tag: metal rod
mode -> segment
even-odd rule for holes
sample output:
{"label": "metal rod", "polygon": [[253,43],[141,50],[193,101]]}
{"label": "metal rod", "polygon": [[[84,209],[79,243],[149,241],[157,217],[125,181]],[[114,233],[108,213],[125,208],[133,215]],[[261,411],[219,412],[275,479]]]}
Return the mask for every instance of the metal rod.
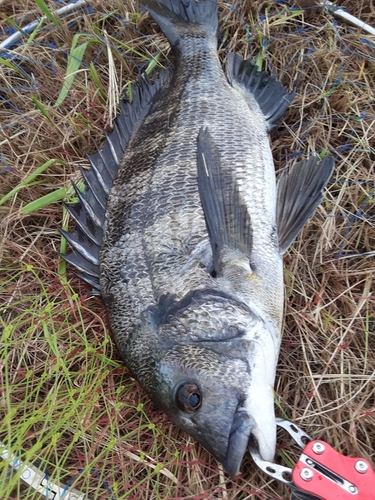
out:
{"label": "metal rod", "polygon": [[375,35],[375,28],[362,21],[345,10],[345,9],[338,7],[330,1],[320,0],[320,4],[325,7],[330,11],[336,16],[361,29],[372,35]]}
{"label": "metal rod", "polygon": [[[85,0],[78,0],[74,3],[70,3],[56,10],[53,14],[60,16],[68,14],[77,9],[86,5],[87,1]],[[8,49],[19,41],[24,35],[21,31],[17,31],[0,43],[0,49]],[[45,15],[21,28],[24,33],[28,34],[35,30],[40,23],[48,18]]]}

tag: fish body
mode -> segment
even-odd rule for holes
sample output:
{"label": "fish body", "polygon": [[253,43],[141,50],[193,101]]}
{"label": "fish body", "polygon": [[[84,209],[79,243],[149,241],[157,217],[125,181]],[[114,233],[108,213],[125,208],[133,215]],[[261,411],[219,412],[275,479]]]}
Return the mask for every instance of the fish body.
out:
{"label": "fish body", "polygon": [[[77,237],[66,235],[78,254],[70,260],[100,292],[104,300],[114,338],[124,361],[155,403],[179,426],[195,438],[222,463],[229,473],[237,474],[251,435],[255,438],[263,459],[272,460],[275,452],[276,432],[273,398],[273,387],[281,336],[283,309],[283,276],[282,255],[321,199],[321,191],[331,174],[332,162],[305,161],[285,172],[277,185],[268,134],[293,97],[277,82],[234,53],[228,56],[227,75],[223,71],[217,55],[217,3],[213,0],[146,0],[145,3],[176,51],[176,68],[170,82],[164,73],[155,84],[141,83],[134,108],[125,108],[105,149],[91,158],[96,178],[87,179],[88,191],[81,199],[79,210],[69,208],[77,222]],[[99,180],[103,193],[91,194]],[[106,208],[95,221],[98,203]],[[305,190],[309,191],[309,181],[312,193],[307,203]]]}

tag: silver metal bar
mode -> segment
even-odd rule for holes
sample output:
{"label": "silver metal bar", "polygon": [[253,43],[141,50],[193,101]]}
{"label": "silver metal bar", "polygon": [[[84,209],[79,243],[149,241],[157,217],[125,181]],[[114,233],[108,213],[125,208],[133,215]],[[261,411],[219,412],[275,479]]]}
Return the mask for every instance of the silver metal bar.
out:
{"label": "silver metal bar", "polygon": [[361,29],[372,35],[375,35],[375,28],[362,21],[356,17],[352,15],[344,9],[336,6],[335,4],[329,1],[324,0],[320,0],[320,4],[325,7],[336,16]]}
{"label": "silver metal bar", "polygon": [[288,433],[299,446],[304,449],[307,443],[302,440],[304,439],[307,441],[312,441],[313,439],[306,433],[295,424],[285,419],[280,418],[276,418],[277,426],[281,427],[288,432]]}
{"label": "silver metal bar", "polygon": [[283,466],[264,460],[260,455],[258,451],[255,447],[251,445],[249,449],[251,456],[257,466],[264,472],[269,476],[273,478],[290,486],[294,484],[292,480],[292,469],[287,467]]}
{"label": "silver metal bar", "polygon": [[[56,10],[53,14],[60,16],[68,14],[73,11],[81,7],[83,7],[87,4],[87,0],[78,0],[74,3],[70,3]],[[0,43],[0,49],[9,49],[13,45],[19,41],[23,36],[22,32],[17,31]],[[26,34],[28,34],[35,30],[40,23],[48,18],[45,15],[21,28]]]}
{"label": "silver metal bar", "polygon": [[[250,445],[249,450],[252,457],[257,466],[264,472],[271,477],[288,485],[293,487],[292,474],[292,469],[284,466],[281,466],[272,462],[267,461],[262,458],[255,446]],[[276,418],[276,422],[277,426],[282,428],[288,432],[288,433],[299,446],[303,449],[305,448],[306,444],[303,440],[304,439],[311,442],[312,438],[295,424],[287,420],[280,418]]]}

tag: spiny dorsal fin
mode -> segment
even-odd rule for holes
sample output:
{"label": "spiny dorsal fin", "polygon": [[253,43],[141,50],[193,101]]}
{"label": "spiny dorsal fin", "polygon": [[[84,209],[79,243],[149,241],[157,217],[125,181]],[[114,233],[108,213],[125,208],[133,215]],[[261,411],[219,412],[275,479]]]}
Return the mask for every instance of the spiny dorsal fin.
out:
{"label": "spiny dorsal fin", "polygon": [[150,110],[154,97],[164,86],[169,78],[169,71],[163,70],[152,84],[148,78],[139,78],[133,89],[133,98],[132,103],[125,99],[121,102],[121,114],[115,119],[113,132],[107,137],[103,150],[88,156],[91,166],[91,170],[81,169],[86,185],[83,193],[73,184],[79,200],[77,204],[64,204],[76,223],[76,229],[71,233],[61,232],[73,248],[73,253],[60,255],[82,273],[78,275],[93,287],[92,294],[100,294],[99,275],[99,254],[103,233],[107,200],[125,150]]}
{"label": "spiny dorsal fin", "polygon": [[266,72],[258,70],[257,66],[248,60],[244,60],[239,54],[229,53],[227,57],[227,73],[229,81],[233,87],[237,83],[243,87],[253,95],[261,109],[267,121],[268,131],[272,130],[278,119],[282,117],[295,95],[295,91],[289,93],[283,85],[273,77]]}
{"label": "spiny dorsal fin", "polygon": [[319,162],[319,158],[313,156],[306,160],[298,162],[290,169],[284,169],[277,183],[277,222],[279,245],[280,252],[283,253],[288,249],[302,228],[323,199],[322,191],[330,179],[334,165],[334,160],[330,157],[326,157]]}
{"label": "spiny dorsal fin", "polygon": [[250,217],[245,203],[238,187],[234,174],[221,164],[220,155],[207,129],[201,129],[198,136],[197,164],[198,170],[198,186],[213,254],[213,264],[215,273],[220,273],[220,254],[224,246],[239,250],[249,257],[252,245],[252,233]]}

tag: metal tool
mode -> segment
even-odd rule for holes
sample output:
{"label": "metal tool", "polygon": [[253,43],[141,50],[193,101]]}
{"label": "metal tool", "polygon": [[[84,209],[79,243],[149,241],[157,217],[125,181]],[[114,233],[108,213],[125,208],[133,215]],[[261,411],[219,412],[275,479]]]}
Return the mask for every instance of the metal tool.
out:
{"label": "metal tool", "polygon": [[84,494],[75,489],[62,486],[54,483],[49,479],[47,474],[33,465],[28,463],[23,462],[14,454],[10,453],[8,449],[0,442],[0,457],[6,461],[8,466],[11,471],[20,471],[20,479],[36,491],[43,495],[45,499],[52,500],[89,500]]}
{"label": "metal tool", "polygon": [[301,500],[375,500],[375,473],[367,459],[347,457],[337,452],[327,442],[320,440],[314,440],[295,424],[283,419],[277,419],[277,425],[285,430],[304,451],[293,469],[263,460],[255,446],[250,447],[251,456],[260,469],[270,476],[290,486],[292,490],[294,498]]}

